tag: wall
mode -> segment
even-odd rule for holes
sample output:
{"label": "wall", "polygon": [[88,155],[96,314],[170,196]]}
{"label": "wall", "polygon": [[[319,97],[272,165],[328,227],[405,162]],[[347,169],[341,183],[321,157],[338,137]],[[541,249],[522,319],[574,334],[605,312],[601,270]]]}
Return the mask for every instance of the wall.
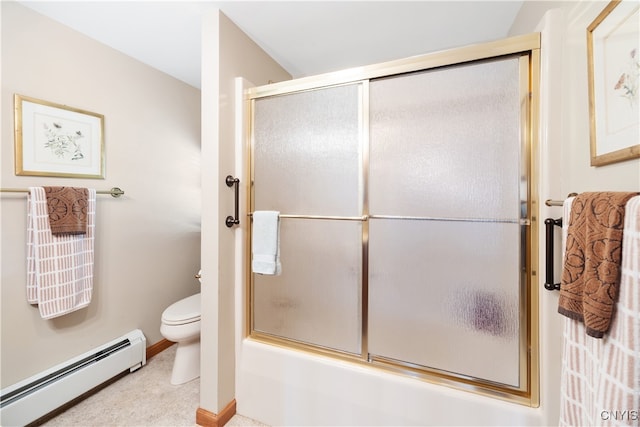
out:
{"label": "wall", "polygon": [[[640,159],[631,160],[609,165],[597,167],[590,167],[588,91],[586,45],[587,38],[584,29],[591,24],[608,2],[582,2],[567,11],[566,23],[568,30],[565,35],[565,54],[563,58],[562,80],[565,84],[562,93],[564,107],[561,119],[563,123],[562,145],[562,195],[575,192],[611,190],[624,191],[640,191]],[[640,134],[636,134],[635,143],[640,142]]]}
{"label": "wall", "polygon": [[[640,160],[636,159],[600,167],[590,167],[590,156],[586,29],[609,1],[562,2],[558,1],[527,1],[523,5],[509,34],[515,35],[543,29],[542,49],[549,60],[543,63],[542,116],[540,155],[540,177],[539,181],[541,200],[547,199],[562,200],[571,192],[614,190],[619,191],[640,191]],[[561,373],[560,362],[562,355],[562,332],[565,319],[557,313],[558,301],[558,292],[550,292],[541,288],[540,298],[541,374],[541,407],[544,411],[545,424],[556,424],[559,416],[559,380]],[[541,219],[550,217],[557,218],[562,215],[562,208],[541,206]],[[544,247],[540,247],[540,272],[545,271],[544,258]],[[555,278],[559,281],[561,264],[557,256]],[[545,8],[550,10],[538,24],[538,17],[545,12]],[[558,230],[556,234],[558,241],[560,234]],[[560,249],[557,242],[556,253]]]}
{"label": "wall", "polygon": [[[150,345],[162,339],[159,332],[161,312],[172,303],[200,290],[194,275],[200,267],[200,91],[116,51],[14,2],[2,1],[1,187],[22,187],[48,185],[86,186],[104,190],[118,185],[127,193],[119,199],[98,195],[93,301],[87,308],[53,320],[41,320],[37,308],[28,304],[25,297],[26,263],[26,194],[2,193],[0,198],[1,216],[1,356],[2,388],[138,328],[142,329]],[[105,120],[106,177],[102,180],[14,176],[13,97],[16,93],[104,114]]]}
{"label": "wall", "polygon": [[[554,50],[561,65],[556,68],[552,80],[563,83],[556,86],[554,104],[560,106],[559,115],[551,116],[552,126],[558,130],[550,143],[558,148],[561,159],[558,169],[552,172],[557,175],[559,185],[554,188],[553,198],[560,199],[573,192],[612,190],[619,191],[636,191],[640,189],[640,159],[630,160],[605,166],[595,167],[590,166],[590,152],[587,65],[587,28],[610,1],[582,1],[528,1],[524,3],[510,31],[512,35],[533,31],[537,22],[537,18],[545,8],[560,8],[561,20],[558,24],[564,31],[554,42],[544,47]],[[640,134],[636,140],[640,140]]]}
{"label": "wall", "polygon": [[[212,10],[203,18],[202,91],[202,259],[203,276],[202,280],[201,389],[200,404],[201,408],[216,414],[236,397],[235,380],[235,337],[234,333],[235,275],[235,241],[240,227],[227,228],[223,221],[234,212],[233,190],[224,184],[225,177],[230,174],[241,178],[241,194],[245,194],[247,185],[240,171],[236,166],[235,141],[235,79],[241,76],[257,85],[291,79],[290,75],[223,14],[218,10]],[[246,227],[247,221],[246,210],[240,214],[241,227]]]}

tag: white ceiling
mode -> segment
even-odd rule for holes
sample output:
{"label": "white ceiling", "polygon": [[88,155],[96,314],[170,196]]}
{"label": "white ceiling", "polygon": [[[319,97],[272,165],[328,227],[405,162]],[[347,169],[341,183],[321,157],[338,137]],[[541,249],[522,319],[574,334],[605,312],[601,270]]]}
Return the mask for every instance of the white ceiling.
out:
{"label": "white ceiling", "polygon": [[506,37],[523,1],[247,1],[41,1],[21,0],[22,4],[191,85],[200,89],[201,17],[206,10],[217,7],[296,78],[365,65]]}

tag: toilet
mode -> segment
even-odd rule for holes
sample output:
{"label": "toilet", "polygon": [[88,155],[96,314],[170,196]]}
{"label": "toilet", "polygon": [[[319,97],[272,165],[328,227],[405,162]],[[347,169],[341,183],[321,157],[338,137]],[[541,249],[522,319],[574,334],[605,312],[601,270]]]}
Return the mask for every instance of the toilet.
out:
{"label": "toilet", "polygon": [[163,337],[170,341],[178,343],[170,383],[176,385],[183,384],[200,376],[200,360],[201,300],[199,293],[178,301],[166,308],[162,314],[160,331]]}

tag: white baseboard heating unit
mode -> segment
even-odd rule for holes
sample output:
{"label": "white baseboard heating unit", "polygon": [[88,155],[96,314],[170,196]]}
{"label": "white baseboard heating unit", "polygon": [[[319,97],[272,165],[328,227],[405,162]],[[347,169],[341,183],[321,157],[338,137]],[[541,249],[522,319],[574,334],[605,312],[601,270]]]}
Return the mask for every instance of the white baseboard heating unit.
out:
{"label": "white baseboard heating unit", "polygon": [[104,382],[127,370],[132,372],[146,364],[146,340],[141,330],[136,329],[106,344],[2,390],[0,398],[0,426],[24,426],[38,419]]}

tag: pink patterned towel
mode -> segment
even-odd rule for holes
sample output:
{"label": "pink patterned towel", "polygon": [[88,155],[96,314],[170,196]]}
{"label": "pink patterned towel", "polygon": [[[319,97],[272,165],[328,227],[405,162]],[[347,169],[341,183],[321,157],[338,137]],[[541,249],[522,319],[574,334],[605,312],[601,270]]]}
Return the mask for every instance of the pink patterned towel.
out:
{"label": "pink patterned towel", "polygon": [[95,215],[96,195],[95,190],[89,189],[87,213],[87,234],[79,235],[70,234],[54,236],[51,231],[45,191],[42,187],[30,187],[28,199],[27,280],[27,301],[32,304],[37,304],[42,318],[48,319],[60,316],[85,307],[90,303],[92,295],[94,255]]}
{"label": "pink patterned towel", "polygon": [[[560,426],[638,426],[640,418],[640,195],[627,201],[622,245],[621,276],[618,298],[608,333],[600,340],[587,335],[585,324],[573,319],[565,318],[561,381]],[[573,200],[569,199],[565,204],[564,218],[569,218],[569,211]]]}

